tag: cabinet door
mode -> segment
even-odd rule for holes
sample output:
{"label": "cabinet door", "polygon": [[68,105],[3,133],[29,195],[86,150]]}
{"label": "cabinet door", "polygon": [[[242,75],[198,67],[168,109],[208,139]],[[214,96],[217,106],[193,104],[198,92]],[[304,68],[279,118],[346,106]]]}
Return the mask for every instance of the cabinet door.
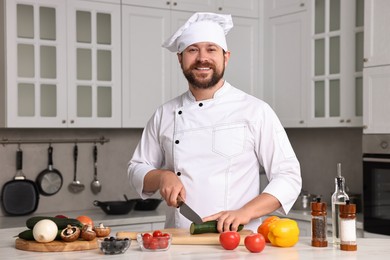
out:
{"label": "cabinet door", "polygon": [[6,44],[7,48],[6,55],[7,65],[6,90],[6,113],[7,113],[5,126],[10,127],[62,127],[62,121],[66,116],[66,42],[65,35],[66,17],[65,13],[66,7],[64,1],[59,0],[55,1],[44,0],[40,1],[30,0],[21,1],[6,1]]}
{"label": "cabinet door", "polygon": [[120,5],[104,3],[73,0],[68,2],[68,55],[69,59],[68,66],[69,77],[68,86],[68,124],[72,127],[105,127],[109,128],[121,126],[121,68],[120,59],[121,55],[120,34]]}
{"label": "cabinet door", "polygon": [[386,0],[365,0],[365,9],[364,13],[365,19],[364,32],[365,30],[364,41],[364,53],[365,61],[364,66],[367,67],[385,65],[390,65],[390,27],[388,26],[390,23],[390,1]]}
{"label": "cabinet door", "polygon": [[261,85],[259,83],[259,64],[260,59],[258,49],[259,51],[259,23],[258,19],[237,17],[233,17],[234,28],[227,34],[227,42],[228,48],[231,52],[231,56],[225,72],[224,78],[234,86],[254,96],[260,97],[262,93]]}
{"label": "cabinet door", "polygon": [[122,37],[123,91],[122,101],[123,105],[123,127],[144,127],[158,106],[159,106],[170,98],[170,59],[175,59],[176,55],[166,50],[160,46],[170,35],[170,11],[148,8],[123,5],[122,10]]}
{"label": "cabinet door", "polygon": [[290,14],[306,10],[306,0],[265,0],[264,3],[267,17],[272,17]]}
{"label": "cabinet door", "polygon": [[363,98],[364,104],[363,103],[364,112],[363,114],[364,134],[389,134],[390,132],[390,66],[385,66],[383,67],[379,67],[365,68],[363,73],[364,89]]}
{"label": "cabinet door", "polygon": [[235,16],[249,17],[258,18],[259,16],[259,1],[257,0],[239,0],[241,1],[233,0],[218,0],[217,5],[217,13],[231,14]]}
{"label": "cabinet door", "polygon": [[266,21],[266,36],[265,51],[264,75],[265,79],[264,98],[276,112],[284,127],[301,127],[306,125],[307,111],[306,105],[307,103],[307,89],[309,76],[308,57],[309,30],[308,26],[307,12],[294,13],[294,14],[271,18]]}

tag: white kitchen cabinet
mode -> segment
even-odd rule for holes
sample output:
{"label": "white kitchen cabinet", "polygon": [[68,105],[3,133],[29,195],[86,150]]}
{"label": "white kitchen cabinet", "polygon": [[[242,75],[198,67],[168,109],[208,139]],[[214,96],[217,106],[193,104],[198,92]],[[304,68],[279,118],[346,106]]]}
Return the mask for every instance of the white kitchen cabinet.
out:
{"label": "white kitchen cabinet", "polygon": [[266,12],[265,15],[269,17],[274,17],[304,11],[307,9],[306,4],[306,0],[265,0],[264,3]]}
{"label": "white kitchen cabinet", "polygon": [[387,0],[365,0],[365,8],[364,13],[365,19],[364,32],[365,30],[364,41],[364,66],[367,67],[387,65],[390,65],[390,29],[388,25],[390,24],[390,2]]}
{"label": "white kitchen cabinet", "polygon": [[[182,26],[193,13],[189,12],[158,9],[128,5],[122,5],[122,17],[123,21],[122,30],[123,39],[122,43],[123,87],[123,119],[122,123],[123,127],[144,127],[156,108],[166,101],[179,95],[188,90],[188,84],[183,74],[176,54],[161,47],[162,43],[181,26]],[[261,87],[258,83],[259,63],[259,23],[258,19],[239,17],[233,17],[235,27],[228,33],[228,48],[233,52],[224,77],[236,87],[254,95],[260,95]]]}
{"label": "white kitchen cabinet", "polygon": [[337,1],[324,0],[312,2],[310,7],[312,11],[311,15],[312,19],[311,45],[312,61],[311,80],[309,88],[309,111],[308,126],[315,127],[362,127],[362,61],[361,59],[363,51],[363,11],[364,5],[363,1]]}
{"label": "white kitchen cabinet", "polygon": [[122,37],[123,93],[122,97],[123,111],[123,127],[144,127],[147,121],[152,115],[157,108],[171,97],[170,88],[171,81],[170,76],[171,71],[170,66],[170,60],[176,58],[175,54],[166,51],[161,45],[171,34],[171,12],[167,10],[122,5]]}
{"label": "white kitchen cabinet", "polygon": [[364,105],[363,103],[364,111],[364,122],[363,120],[364,127],[363,132],[366,134],[386,134],[390,133],[390,66],[380,66],[378,67],[365,68],[363,76],[364,82]]}
{"label": "white kitchen cabinet", "polygon": [[[6,49],[6,61],[4,65],[7,71],[6,80],[2,88],[6,97],[2,101],[5,114],[0,126],[7,127],[120,127],[120,103],[112,101],[119,99],[121,94],[119,58],[120,54],[120,5],[114,4],[73,0],[66,1],[30,0],[5,1],[5,30],[6,46],[1,49]],[[79,42],[79,35],[84,39]]]}
{"label": "white kitchen cabinet", "polygon": [[232,14],[234,16],[248,17],[257,18],[259,17],[260,3],[260,1],[256,0],[239,0],[241,1],[233,0],[216,0],[216,8],[215,12],[220,13],[228,14]]}
{"label": "white kitchen cabinet", "polygon": [[265,49],[267,50],[264,54],[265,59],[264,74],[265,79],[264,86],[264,98],[272,107],[285,127],[301,127],[306,126],[308,96],[307,95],[309,82],[309,51],[309,38],[308,13],[305,11],[277,17],[266,19],[266,38]]}

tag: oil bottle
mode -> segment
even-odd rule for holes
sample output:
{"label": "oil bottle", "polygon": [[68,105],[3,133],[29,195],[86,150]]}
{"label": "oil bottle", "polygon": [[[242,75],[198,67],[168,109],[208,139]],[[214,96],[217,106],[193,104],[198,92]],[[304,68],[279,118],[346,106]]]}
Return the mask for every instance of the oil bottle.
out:
{"label": "oil bottle", "polygon": [[331,198],[332,216],[332,235],[333,245],[337,247],[340,245],[340,210],[340,205],[345,205],[347,200],[349,200],[349,198],[346,192],[345,191],[345,180],[343,176],[341,174],[341,163],[337,163],[337,175],[335,179],[335,191],[332,196]]}

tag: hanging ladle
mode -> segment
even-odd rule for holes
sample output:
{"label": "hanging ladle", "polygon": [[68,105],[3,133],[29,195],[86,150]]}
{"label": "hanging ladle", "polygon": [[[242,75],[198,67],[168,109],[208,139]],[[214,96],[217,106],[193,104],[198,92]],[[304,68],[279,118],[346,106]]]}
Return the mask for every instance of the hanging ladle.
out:
{"label": "hanging ladle", "polygon": [[100,192],[102,187],[101,188],[101,184],[97,178],[97,147],[95,143],[93,150],[94,166],[94,178],[92,182],[91,183],[91,189],[94,194],[96,194]]}
{"label": "hanging ladle", "polygon": [[73,152],[74,166],[74,178],[72,183],[70,183],[68,187],[69,191],[73,192],[74,193],[78,193],[84,190],[85,186],[78,180],[77,179],[77,163],[78,151],[78,147],[76,143],[74,146]]}

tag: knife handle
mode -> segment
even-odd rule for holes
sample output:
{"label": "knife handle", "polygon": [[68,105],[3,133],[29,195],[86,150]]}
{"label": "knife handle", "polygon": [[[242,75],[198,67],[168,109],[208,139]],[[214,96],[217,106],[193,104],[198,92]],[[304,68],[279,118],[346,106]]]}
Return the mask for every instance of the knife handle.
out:
{"label": "knife handle", "polygon": [[179,209],[180,205],[181,207],[184,202],[183,198],[179,195],[177,197],[177,209],[178,207]]}

